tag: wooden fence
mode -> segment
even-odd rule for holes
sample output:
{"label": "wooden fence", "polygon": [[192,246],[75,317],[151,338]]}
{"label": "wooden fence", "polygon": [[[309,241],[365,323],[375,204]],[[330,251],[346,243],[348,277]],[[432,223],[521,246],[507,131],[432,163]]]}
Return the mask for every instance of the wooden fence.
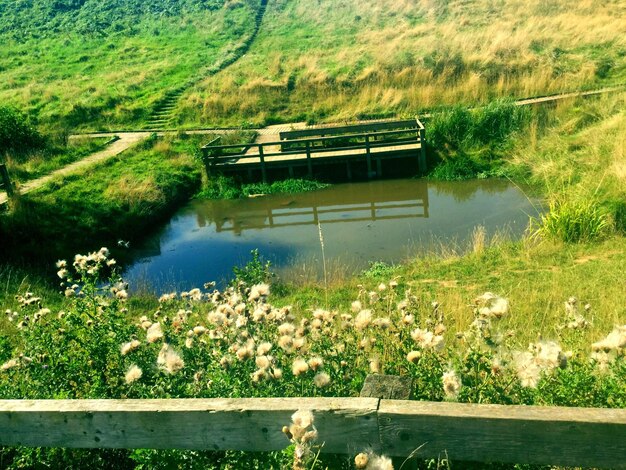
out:
{"label": "wooden fence", "polygon": [[[308,130],[284,132],[280,134],[285,139],[269,142],[257,142],[249,144],[216,145],[215,141],[202,147],[203,157],[208,174],[217,170],[226,171],[235,171],[261,169],[263,181],[267,180],[267,169],[273,167],[288,167],[291,174],[293,166],[306,165],[308,175],[312,176],[314,162],[352,162],[364,159],[367,166],[367,174],[380,176],[382,159],[399,155],[413,155],[417,163],[415,170],[426,171],[425,129],[419,119],[407,121],[400,121],[338,127],[327,127]],[[318,137],[299,137],[313,135]],[[375,163],[377,172],[373,172]]]}
{"label": "wooden fence", "polygon": [[7,196],[12,197],[14,193],[13,185],[11,181],[5,164],[0,164],[0,188],[6,190]]}
{"label": "wooden fence", "polygon": [[458,461],[508,462],[615,468],[626,468],[626,410],[520,406],[482,405],[391,400],[372,398],[266,398],[259,399],[82,400],[0,400],[0,446],[18,446],[92,448],[130,448],[271,451],[286,448],[290,443],[280,429],[289,423],[291,414],[300,409],[312,410],[319,435],[318,442],[324,444],[321,452],[354,455],[367,448],[391,456],[408,456],[414,452],[416,458],[446,457]]}

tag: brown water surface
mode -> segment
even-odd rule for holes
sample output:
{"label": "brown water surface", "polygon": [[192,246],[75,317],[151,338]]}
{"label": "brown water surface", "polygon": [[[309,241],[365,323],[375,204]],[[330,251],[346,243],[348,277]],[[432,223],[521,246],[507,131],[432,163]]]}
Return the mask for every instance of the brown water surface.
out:
{"label": "brown water surface", "polygon": [[284,276],[307,271],[309,275],[322,273],[321,229],[327,266],[340,266],[351,272],[366,269],[372,261],[396,263],[443,245],[461,249],[467,246],[476,226],[484,226],[488,238],[500,231],[513,238],[519,238],[527,227],[529,215],[537,215],[534,206],[521,190],[505,181],[489,180],[444,183],[421,180],[386,180],[362,183],[340,184],[315,192],[264,196],[238,200],[193,201],[183,208],[157,233],[135,252],[137,261],[126,271],[126,278],[133,284],[146,283],[158,291],[180,288],[185,289],[213,280],[220,282],[232,277],[232,266],[245,264],[250,258],[250,250],[257,249]]}

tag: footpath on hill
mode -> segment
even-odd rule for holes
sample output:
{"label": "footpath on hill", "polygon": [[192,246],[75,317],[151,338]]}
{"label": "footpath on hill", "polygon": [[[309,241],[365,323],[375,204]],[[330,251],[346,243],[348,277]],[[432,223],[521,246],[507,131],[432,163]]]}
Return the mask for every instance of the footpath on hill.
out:
{"label": "footpath on hill", "polygon": [[[45,176],[25,183],[18,188],[19,194],[25,194],[41,187],[58,177],[67,175],[77,171],[103,162],[122,153],[134,145],[149,137],[153,132],[145,130],[139,131],[80,134],[80,137],[118,137],[120,138],[105,149],[55,171]],[[521,106],[544,103],[572,98],[590,96],[623,90],[626,85],[618,85],[597,90],[566,93],[555,95],[517,100],[516,104]],[[304,123],[294,123],[275,125],[257,130],[258,135],[257,142],[265,142],[273,140],[279,140],[279,132],[287,130],[330,126],[334,124],[327,124],[316,126],[308,126]],[[225,134],[236,132],[236,129],[206,129],[184,130],[187,134]],[[155,133],[160,136],[177,133],[183,130],[172,129]],[[4,191],[0,196],[0,206],[7,204],[8,198]],[[374,121],[358,121],[358,123],[365,123]],[[69,138],[79,137],[78,135]]]}

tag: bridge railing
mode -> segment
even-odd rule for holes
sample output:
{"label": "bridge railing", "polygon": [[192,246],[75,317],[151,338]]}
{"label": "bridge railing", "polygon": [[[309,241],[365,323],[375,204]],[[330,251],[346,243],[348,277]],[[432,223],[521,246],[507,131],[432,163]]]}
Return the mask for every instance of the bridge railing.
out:
{"label": "bridge railing", "polygon": [[0,400],[0,446],[92,448],[131,448],[261,451],[274,451],[286,448],[290,443],[280,429],[290,423],[290,416],[297,410],[313,411],[321,452],[354,455],[366,449],[392,456],[406,457],[413,454],[418,459],[444,457],[454,461],[501,462],[608,468],[626,468],[626,410],[552,407],[487,405],[390,400],[374,398],[263,398],[257,399],[81,400]]}
{"label": "bridge railing", "polygon": [[[371,171],[371,151],[381,148],[387,148],[391,151],[404,145],[415,144],[420,144],[419,166],[423,171],[426,167],[425,152],[425,129],[419,119],[414,119],[412,127],[406,128],[405,121],[401,121],[401,129],[374,131],[336,135],[293,139],[259,143],[245,144],[217,145],[210,143],[202,148],[205,160],[209,165],[209,173],[226,165],[243,164],[260,166],[265,180],[266,167],[274,163],[284,164],[285,160],[305,160],[311,174],[312,158],[336,157],[339,152],[350,152],[354,158],[364,154],[368,165],[368,171]],[[273,162],[267,160],[279,156],[280,160]],[[348,126],[343,128],[353,130],[359,126]],[[386,123],[386,129],[390,123]]]}

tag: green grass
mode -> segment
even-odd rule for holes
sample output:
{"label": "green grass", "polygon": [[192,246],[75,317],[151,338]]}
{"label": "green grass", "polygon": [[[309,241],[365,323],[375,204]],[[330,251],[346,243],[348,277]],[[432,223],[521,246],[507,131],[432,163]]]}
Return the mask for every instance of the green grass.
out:
{"label": "green grass", "polygon": [[66,143],[54,144],[49,144],[43,149],[31,152],[25,160],[16,160],[9,158],[7,162],[7,168],[12,179],[17,182],[25,182],[48,174],[86,157],[105,148],[110,143],[112,139],[108,137],[96,138],[74,139]]}
{"label": "green grass", "polygon": [[330,185],[323,183],[314,180],[300,179],[290,179],[278,181],[271,183],[242,183],[235,178],[222,176],[218,176],[208,180],[196,197],[203,199],[234,199],[262,195],[282,193],[293,193],[317,190],[322,189]]}
{"label": "green grass", "polygon": [[134,0],[119,0],[105,4],[91,0],[66,8],[52,2],[38,1],[30,8],[6,0],[0,3],[0,35],[3,45],[0,49],[0,69],[3,79],[0,85],[0,102],[16,106],[32,115],[38,115],[41,124],[47,128],[92,129],[115,129],[145,126],[152,109],[169,91],[206,74],[208,70],[252,28],[258,5],[257,1],[230,3],[230,8],[221,1],[202,2],[193,0],[182,2],[159,1],[148,4]]}
{"label": "green grass", "polygon": [[154,224],[173,212],[180,203],[190,198],[200,185],[200,166],[193,156],[204,138],[196,137],[155,139],[147,140],[120,156],[112,158],[100,166],[58,179],[38,190],[20,198],[11,212],[0,216],[0,230],[7,246],[15,247],[13,252],[24,254],[30,259],[38,253],[48,258],[73,251],[76,245],[92,247],[93,244],[114,242],[119,239],[130,240],[140,236]]}

